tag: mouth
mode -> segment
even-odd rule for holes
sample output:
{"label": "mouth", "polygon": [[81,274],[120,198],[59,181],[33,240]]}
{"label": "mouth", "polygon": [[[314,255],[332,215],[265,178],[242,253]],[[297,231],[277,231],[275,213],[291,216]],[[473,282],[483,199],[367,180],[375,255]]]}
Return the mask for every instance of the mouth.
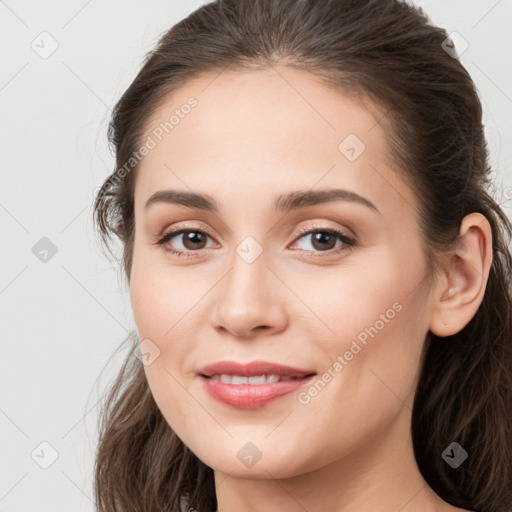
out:
{"label": "mouth", "polygon": [[257,361],[244,365],[230,361],[222,361],[203,368],[198,372],[198,376],[201,381],[205,390],[211,397],[225,405],[241,409],[253,409],[261,407],[289,394],[306,385],[317,373],[310,370],[303,370],[282,365],[261,361]]}
{"label": "mouth", "polygon": [[239,385],[247,384],[252,385],[270,384],[275,383],[302,380],[317,374],[316,373],[312,373],[299,377],[285,376],[274,374],[265,374],[247,377],[247,376],[228,374],[215,374],[210,376],[202,374],[199,374],[206,379],[210,379],[217,382],[221,382],[226,384]]}
{"label": "mouth", "polygon": [[[235,382],[224,382],[237,384],[240,383],[263,383],[263,377],[271,379],[271,382],[278,382],[282,380],[297,379],[303,378],[317,373],[311,369],[302,369],[276,363],[265,361],[255,361],[244,364],[233,361],[222,360],[199,369],[198,374],[207,378],[215,378],[216,380],[232,378]],[[244,382],[243,378],[258,378],[252,382]]]}

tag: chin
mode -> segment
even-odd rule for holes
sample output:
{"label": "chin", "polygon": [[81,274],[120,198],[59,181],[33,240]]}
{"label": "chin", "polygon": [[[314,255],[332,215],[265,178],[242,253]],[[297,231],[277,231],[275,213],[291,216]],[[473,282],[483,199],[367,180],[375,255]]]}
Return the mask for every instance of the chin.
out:
{"label": "chin", "polygon": [[[262,447],[263,442],[253,444],[249,441],[244,443],[236,441],[216,452],[212,452],[211,447],[204,455],[200,452],[195,452],[202,462],[214,470],[228,475],[235,478],[253,479],[290,478],[308,472],[311,468],[306,458],[298,459],[297,455],[298,451],[303,456],[300,445],[290,449],[289,453],[284,454],[271,446],[267,448]],[[255,447],[260,445],[260,449]]]}

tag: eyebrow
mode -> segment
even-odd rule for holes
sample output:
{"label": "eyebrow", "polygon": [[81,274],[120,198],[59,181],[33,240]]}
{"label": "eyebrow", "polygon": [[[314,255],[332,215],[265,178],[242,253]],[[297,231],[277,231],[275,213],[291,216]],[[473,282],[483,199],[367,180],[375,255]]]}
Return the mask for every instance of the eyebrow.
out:
{"label": "eyebrow", "polygon": [[[325,190],[309,190],[301,191],[301,190],[278,196],[273,205],[272,208],[275,213],[284,212],[288,212],[309,206],[331,202],[339,200],[363,205],[376,212],[381,214],[377,207],[369,200],[361,196],[354,192],[342,189],[327,189]],[[149,198],[145,204],[144,209],[147,209],[150,205],[158,203],[164,203],[177,204],[206,211],[217,213],[219,209],[215,200],[206,194],[202,194],[188,191],[170,190],[161,190],[156,192]]]}

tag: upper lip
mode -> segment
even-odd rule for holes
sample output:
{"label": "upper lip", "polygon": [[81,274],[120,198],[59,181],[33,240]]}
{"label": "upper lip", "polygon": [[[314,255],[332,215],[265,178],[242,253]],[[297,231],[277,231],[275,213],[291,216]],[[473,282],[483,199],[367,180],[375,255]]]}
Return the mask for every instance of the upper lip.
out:
{"label": "upper lip", "polygon": [[312,370],[305,370],[266,361],[254,361],[247,364],[241,364],[234,361],[223,360],[203,367],[198,372],[199,375],[210,377],[214,375],[220,375],[225,374],[249,377],[253,376],[268,375],[274,375],[296,377],[303,377],[317,373]]}

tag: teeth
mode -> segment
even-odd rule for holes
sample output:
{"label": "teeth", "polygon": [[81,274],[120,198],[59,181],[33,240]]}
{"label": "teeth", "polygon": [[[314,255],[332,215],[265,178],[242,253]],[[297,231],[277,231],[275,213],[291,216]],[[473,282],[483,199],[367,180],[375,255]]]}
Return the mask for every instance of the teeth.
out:
{"label": "teeth", "polygon": [[[237,384],[235,385],[243,384],[247,384],[250,380],[246,377],[238,376],[234,375],[229,379],[229,377],[222,375],[221,376],[221,381],[225,382],[229,382],[227,381],[231,380],[231,384]],[[223,378],[224,376],[224,380],[222,380]]]}
{"label": "teeth", "polygon": [[274,375],[267,375],[253,376],[249,377],[225,374],[220,375],[213,375],[211,378],[216,381],[219,381],[224,383],[237,385],[244,384],[249,384],[254,385],[258,384],[273,383],[284,381],[297,380],[293,377]]}
{"label": "teeth", "polygon": [[264,375],[260,375],[262,376],[252,376],[248,378],[248,383],[253,385],[256,384],[265,384],[266,382],[266,376]]}

